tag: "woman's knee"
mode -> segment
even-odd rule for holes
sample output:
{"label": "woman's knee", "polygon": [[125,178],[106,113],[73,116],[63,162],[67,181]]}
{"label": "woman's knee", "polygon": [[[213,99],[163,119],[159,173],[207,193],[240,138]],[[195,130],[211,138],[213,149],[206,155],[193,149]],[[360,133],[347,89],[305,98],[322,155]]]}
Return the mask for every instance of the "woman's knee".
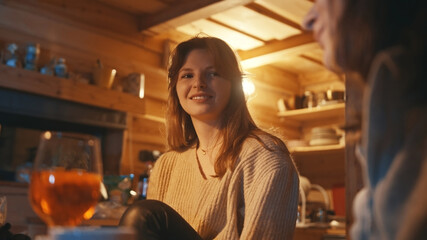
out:
{"label": "woman's knee", "polygon": [[130,206],[125,212],[121,218],[119,225],[123,226],[132,227],[136,231],[138,240],[143,239],[147,239],[151,240],[158,239],[167,239],[164,235],[166,231],[167,214],[165,211],[165,206],[167,205],[162,202],[154,200],[142,200],[136,202]]}
{"label": "woman's knee", "polygon": [[146,222],[154,217],[159,218],[157,217],[162,217],[165,213],[164,214],[166,204],[162,202],[155,200],[141,200],[134,203],[130,206],[128,208],[123,215],[120,220],[120,225],[124,225],[131,226],[138,225]]}
{"label": "woman's knee", "polygon": [[136,230],[139,239],[149,240],[154,239],[201,239],[197,233],[173,208],[162,202],[154,200],[142,200],[134,203],[124,213],[120,221],[120,225],[131,227]]}

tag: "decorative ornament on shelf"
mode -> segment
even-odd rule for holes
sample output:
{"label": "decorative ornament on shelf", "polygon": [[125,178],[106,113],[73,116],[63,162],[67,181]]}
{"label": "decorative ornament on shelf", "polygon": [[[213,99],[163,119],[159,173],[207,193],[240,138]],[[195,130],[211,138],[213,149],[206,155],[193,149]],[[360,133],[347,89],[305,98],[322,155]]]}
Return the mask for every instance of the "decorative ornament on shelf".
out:
{"label": "decorative ornament on shelf", "polygon": [[37,64],[40,52],[40,49],[39,44],[29,43],[26,47],[26,52],[24,62],[24,69],[36,71],[37,69]]}
{"label": "decorative ornament on shelf", "polygon": [[123,92],[126,92],[136,96],[140,98],[144,98],[145,90],[145,75],[141,73],[133,73],[129,75],[121,80],[121,86],[123,90]]}
{"label": "decorative ornament on shelf", "polygon": [[41,74],[53,76],[54,74],[54,68],[56,60],[56,58],[55,60],[54,58],[50,60],[49,63],[44,66],[40,69],[40,72]]}
{"label": "decorative ornament on shelf", "polygon": [[113,85],[116,74],[116,69],[104,66],[100,60],[98,59],[93,70],[93,76],[94,84],[101,87],[108,89],[110,89]]}
{"label": "decorative ornament on shelf", "polygon": [[54,72],[55,76],[63,78],[67,78],[68,76],[68,68],[65,62],[66,60],[63,58],[58,58],[54,67]]}
{"label": "decorative ornament on shelf", "polygon": [[14,43],[12,43],[8,45],[7,50],[4,57],[5,57],[5,64],[8,66],[12,67],[16,67],[21,68],[22,66],[22,64],[17,53],[18,47],[18,45]]}

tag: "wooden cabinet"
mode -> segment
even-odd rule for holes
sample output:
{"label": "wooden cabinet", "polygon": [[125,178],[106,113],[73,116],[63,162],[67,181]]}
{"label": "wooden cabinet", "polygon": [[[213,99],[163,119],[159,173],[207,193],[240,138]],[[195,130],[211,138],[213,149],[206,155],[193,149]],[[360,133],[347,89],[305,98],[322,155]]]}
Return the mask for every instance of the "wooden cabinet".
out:
{"label": "wooden cabinet", "polygon": [[[345,149],[344,136],[342,136],[339,144],[329,145],[311,146],[308,144],[301,146],[294,146],[290,145],[290,150],[299,171],[301,175],[307,177],[312,184],[318,184],[325,188],[330,193],[329,196],[333,195],[331,190],[335,187],[343,187],[345,184]],[[345,103],[339,103],[312,108],[292,110],[278,113],[278,115],[285,123],[288,121],[295,125],[300,127],[301,135],[300,141],[307,140],[305,136],[313,127],[324,126],[334,126],[338,127],[343,125],[345,121]],[[293,240],[303,239],[306,240],[311,239],[315,240],[328,239],[345,239],[345,229],[336,230],[329,228],[296,228]],[[332,202],[335,199],[330,199],[332,203],[332,208],[342,207],[343,202],[337,203]],[[323,201],[323,197],[319,199],[311,197],[315,201]]]}
{"label": "wooden cabinet", "polygon": [[[311,146],[307,145],[294,147],[290,146],[290,150],[293,156],[301,175],[308,177],[312,183],[319,184],[328,189],[340,185],[344,186],[345,176],[345,152],[344,135],[339,144],[331,145]],[[322,126],[342,126],[345,121],[345,103],[338,103],[307,109],[300,109],[277,113],[278,115],[285,123],[289,121],[300,127],[302,134],[301,140],[304,140],[304,134],[310,131],[313,127]]]}

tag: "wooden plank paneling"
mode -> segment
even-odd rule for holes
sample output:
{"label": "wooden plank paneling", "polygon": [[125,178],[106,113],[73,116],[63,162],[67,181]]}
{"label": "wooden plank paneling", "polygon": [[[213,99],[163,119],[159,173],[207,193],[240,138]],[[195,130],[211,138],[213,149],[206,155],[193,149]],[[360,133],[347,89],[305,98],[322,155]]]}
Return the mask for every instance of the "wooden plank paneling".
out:
{"label": "wooden plank paneling", "polygon": [[302,30],[302,28],[300,24],[300,22],[296,22],[289,19],[267,8],[260,4],[256,3],[250,3],[245,6],[245,7],[252,10],[262,14],[270,17],[271,18],[283,23],[295,29]]}
{"label": "wooden plank paneling", "polygon": [[314,0],[302,0],[304,1],[298,0],[257,0],[256,3],[280,15],[281,16],[285,17],[291,21],[298,24],[302,23],[302,21],[305,15],[313,5]]}
{"label": "wooden plank paneling", "polygon": [[164,122],[136,114],[129,114],[127,119],[128,123],[128,129],[125,134],[126,135],[121,166],[121,173],[124,174],[133,173],[137,175],[141,174],[145,169],[145,164],[139,161],[139,152],[142,150],[154,150],[165,151],[166,144],[165,140],[165,127]]}
{"label": "wooden plank paneling", "polygon": [[292,154],[294,158],[298,169],[301,175],[308,177],[311,183],[318,184],[327,189],[329,189],[335,186],[343,186],[345,183],[345,152],[343,148],[332,151],[323,151],[302,153],[300,152]]}
{"label": "wooden plank paneling", "polygon": [[132,41],[128,42],[121,38],[115,38],[110,35],[106,36],[100,31],[95,31],[93,28],[87,29],[81,25],[76,25],[61,21],[53,21],[47,17],[16,9],[11,8],[0,4],[0,26],[7,29],[8,28],[18,32],[24,33],[33,37],[43,39],[51,43],[63,46],[77,51],[86,52],[95,56],[101,57],[115,56],[125,62],[130,60],[137,61],[155,66],[160,66],[161,62],[161,54],[154,52],[149,49],[144,49],[144,46],[134,45]]}
{"label": "wooden plank paneling", "polygon": [[191,36],[201,35],[200,34],[219,38],[227,42],[233,49],[240,50],[246,50],[265,45],[264,42],[254,38],[248,35],[208,20],[204,19],[200,19],[192,22],[191,24],[184,25],[176,28],[177,30]]}
{"label": "wooden plank paneling", "polygon": [[80,22],[90,26],[113,30],[120,33],[127,34],[133,34],[138,33],[137,18],[131,14],[123,11],[121,11],[116,8],[103,4],[98,1],[74,0],[39,0],[35,1],[31,0],[22,0],[18,1],[12,0],[4,0],[3,4],[31,12],[38,13],[43,16],[58,20],[59,19],[68,19],[70,24],[76,23]]}
{"label": "wooden plank paneling", "polygon": [[253,79],[256,85],[260,85],[267,91],[271,91],[267,89],[275,89],[276,92],[282,91],[286,95],[293,95],[299,92],[300,88],[297,76],[293,74],[286,72],[274,67],[268,66],[262,66],[264,67],[247,69],[248,74],[248,78]]}
{"label": "wooden plank paneling", "polygon": [[[272,65],[280,69],[286,69],[290,72],[300,75],[306,74],[312,72],[314,72],[325,71],[323,66],[316,62],[314,62],[305,58],[298,54],[290,54],[286,55],[282,55],[282,57],[271,64]],[[302,82],[300,79],[297,81]]]}
{"label": "wooden plank paneling", "polygon": [[[283,23],[279,20],[277,20],[259,13],[255,10],[247,8],[248,4],[246,7],[241,6],[233,8],[217,14],[211,16],[211,18],[219,22],[226,24],[226,26],[230,26],[246,34],[250,34],[250,36],[256,36],[257,39],[262,39],[263,41],[280,40],[302,32],[296,28],[295,28]],[[252,5],[252,3],[248,5]]]}
{"label": "wooden plank paneling", "polygon": [[[339,83],[340,81],[341,85],[344,85],[343,76],[337,74],[333,72],[325,70],[316,71],[310,72],[306,72],[304,73],[299,75],[299,80],[300,82],[302,87],[305,88],[314,85],[324,84],[324,85],[329,83],[333,84],[337,82]],[[344,89],[344,87],[341,88]]]}
{"label": "wooden plank paneling", "polygon": [[198,20],[205,18],[211,15],[233,7],[243,5],[255,0],[199,0],[197,1],[188,1],[178,4],[174,4],[160,12],[151,15],[145,16],[140,19],[140,30],[147,34],[157,34],[189,23]]}
{"label": "wooden plank paneling", "polygon": [[121,9],[127,12],[134,13],[132,14],[138,15],[154,13],[158,11],[162,10],[168,7],[168,6],[165,1],[159,0],[145,0],[141,1],[129,0],[98,0],[96,1],[101,2],[114,7],[117,8]]}

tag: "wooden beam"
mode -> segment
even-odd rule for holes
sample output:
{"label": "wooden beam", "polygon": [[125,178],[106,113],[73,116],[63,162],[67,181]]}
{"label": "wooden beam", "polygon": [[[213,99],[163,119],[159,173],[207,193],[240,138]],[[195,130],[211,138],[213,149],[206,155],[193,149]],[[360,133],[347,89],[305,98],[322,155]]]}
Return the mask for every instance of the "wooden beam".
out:
{"label": "wooden beam", "polygon": [[253,49],[245,51],[239,51],[238,53],[242,62],[242,66],[246,68],[252,68],[257,67],[271,63],[277,60],[283,56],[283,54],[289,54],[296,55],[301,54],[305,51],[312,48],[315,43],[314,39],[311,33],[304,33],[281,40],[273,41],[263,46]]}
{"label": "wooden beam", "polygon": [[246,60],[275,52],[293,48],[304,44],[313,43],[314,39],[311,33],[302,33],[282,40],[278,40],[272,41],[266,45],[260,47],[245,51],[238,51],[240,58],[241,56],[241,60]]}
{"label": "wooden beam", "polygon": [[295,22],[280,15],[257,3],[253,2],[246,5],[244,6],[247,8],[257,12],[261,14],[269,17],[285,24],[292,27],[300,30],[303,31],[303,30],[300,24]]}
{"label": "wooden beam", "polygon": [[324,66],[323,61],[317,59],[310,56],[304,55],[306,54],[301,54],[300,57],[310,61],[317,64],[321,66]]}
{"label": "wooden beam", "polygon": [[209,17],[207,20],[214,23],[219,25],[230,29],[234,31],[242,34],[251,38],[253,38],[257,40],[265,43],[265,40],[262,39],[257,36],[250,34],[244,31],[238,29],[234,27]]}
{"label": "wooden beam", "polygon": [[147,15],[140,18],[139,23],[139,27],[140,31],[148,35],[155,35],[200,19],[204,19],[209,17],[212,15],[233,7],[244,5],[250,3],[255,0],[198,0],[196,1],[188,1],[178,4],[172,5],[160,12],[152,15]]}

